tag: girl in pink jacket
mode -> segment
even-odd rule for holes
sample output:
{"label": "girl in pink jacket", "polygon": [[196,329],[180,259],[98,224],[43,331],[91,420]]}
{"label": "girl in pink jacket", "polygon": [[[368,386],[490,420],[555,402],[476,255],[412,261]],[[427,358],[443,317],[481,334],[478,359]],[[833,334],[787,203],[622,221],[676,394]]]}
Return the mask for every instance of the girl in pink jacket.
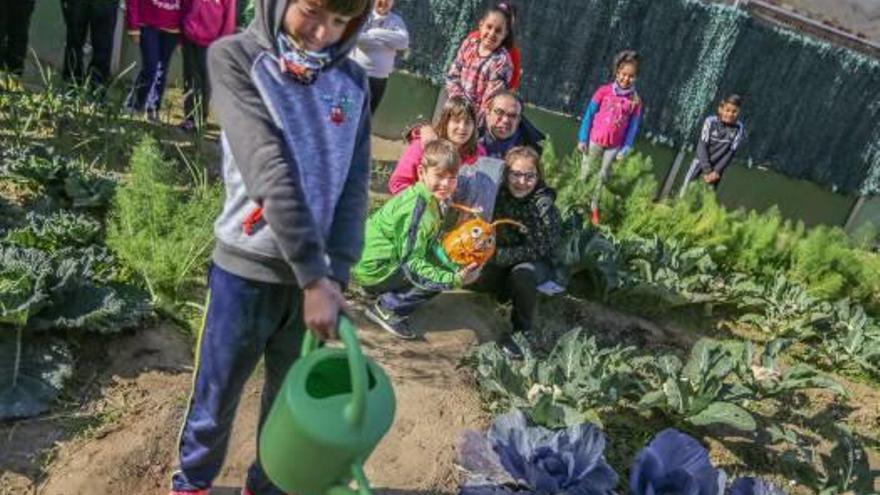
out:
{"label": "girl in pink jacket", "polygon": [[157,121],[169,69],[169,62],[179,39],[182,19],[181,0],[126,0],[126,24],[128,32],[140,47],[141,55],[141,67],[132,90],[127,98],[126,107],[133,112],[146,112],[148,119]]}
{"label": "girl in pink jacket", "polygon": [[207,50],[209,45],[223,36],[234,34],[236,27],[236,0],[183,0],[182,43],[185,97],[184,106],[184,120],[179,127],[188,131],[201,126],[206,122],[210,98],[207,69]]}
{"label": "girl in pink jacket", "polygon": [[596,187],[591,202],[591,221],[596,226],[599,222],[599,201],[602,189],[609,175],[613,160],[623,158],[632,148],[637,134],[642,113],[642,101],[634,88],[639,68],[639,57],[635,51],[627,50],[616,55],[613,67],[614,81],[599,88],[592,97],[581,120],[581,124],[578,136],[578,150],[585,155],[581,163],[580,179],[585,181],[594,164],[601,157],[602,163]]}
{"label": "girl in pink jacket", "polygon": [[390,178],[388,187],[391,194],[396,194],[419,180],[418,170],[424,151],[424,144],[438,138],[446,139],[458,147],[462,165],[473,165],[479,157],[487,155],[485,149],[478,142],[475,108],[462,96],[455,96],[448,99],[444,104],[439,117],[433,126],[425,126],[418,130],[418,135],[412,136],[409,144],[397,164]]}

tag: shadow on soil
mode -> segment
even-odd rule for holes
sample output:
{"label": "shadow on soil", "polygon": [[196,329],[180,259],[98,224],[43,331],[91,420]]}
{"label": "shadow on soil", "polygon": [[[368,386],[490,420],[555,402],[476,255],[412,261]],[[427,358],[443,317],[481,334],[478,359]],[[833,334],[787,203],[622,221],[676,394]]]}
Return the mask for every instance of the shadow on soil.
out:
{"label": "shadow on soil", "polygon": [[[79,358],[74,376],[65,389],[57,404],[44,416],[14,421],[0,422],[0,485],[6,489],[12,482],[6,477],[19,478],[23,477],[30,481],[30,489],[39,484],[46,474],[44,470],[53,458],[53,448],[57,443],[66,441],[86,432],[97,431],[108,422],[113,420],[113,410],[94,410],[90,407],[101,395],[102,389],[120,378],[134,378],[142,373],[153,371],[168,373],[190,373],[192,363],[190,339],[171,325],[160,325],[125,334],[103,337],[89,335],[76,343],[79,349]],[[26,493],[25,488],[23,480],[19,479],[12,493]]]}

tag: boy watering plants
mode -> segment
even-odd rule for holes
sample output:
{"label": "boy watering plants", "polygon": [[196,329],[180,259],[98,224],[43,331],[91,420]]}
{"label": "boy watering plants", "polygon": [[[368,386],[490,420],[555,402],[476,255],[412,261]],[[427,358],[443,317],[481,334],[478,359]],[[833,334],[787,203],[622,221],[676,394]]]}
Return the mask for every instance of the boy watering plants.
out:
{"label": "boy watering plants", "polygon": [[[350,267],[360,257],[367,208],[370,152],[369,94],[365,72],[347,57],[369,10],[370,0],[258,0],[255,5],[255,20],[246,32],[219,40],[209,50],[210,82],[215,93],[214,108],[222,128],[223,174],[227,199],[215,226],[216,245],[209,277],[209,296],[204,326],[199,336],[192,394],[180,435],[178,469],[172,477],[172,495],[191,494],[207,495],[225,457],[232,424],[243,386],[261,357],[265,363],[265,379],[261,401],[261,427],[287,372],[297,355],[306,328],[323,340],[334,338],[338,313],[347,309],[341,290],[348,283]],[[248,495],[282,494],[267,478],[257,458],[249,469],[242,493]]]}

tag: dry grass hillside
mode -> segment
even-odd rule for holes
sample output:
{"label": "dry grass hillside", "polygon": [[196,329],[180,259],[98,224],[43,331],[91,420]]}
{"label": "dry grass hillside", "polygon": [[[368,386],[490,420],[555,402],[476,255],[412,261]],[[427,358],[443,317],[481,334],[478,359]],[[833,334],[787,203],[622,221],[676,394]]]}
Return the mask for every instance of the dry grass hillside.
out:
{"label": "dry grass hillside", "polygon": [[866,37],[875,41],[880,41],[880,0],[771,0],[775,3],[786,5],[820,20],[830,21],[853,32],[862,34]]}

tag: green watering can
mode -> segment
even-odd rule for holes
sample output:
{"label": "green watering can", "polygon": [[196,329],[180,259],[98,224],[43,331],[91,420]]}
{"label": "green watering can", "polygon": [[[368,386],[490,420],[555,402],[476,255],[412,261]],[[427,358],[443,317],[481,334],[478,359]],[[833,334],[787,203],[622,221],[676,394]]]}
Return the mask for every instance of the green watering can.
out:
{"label": "green watering can", "polygon": [[[373,360],[364,357],[353,325],[347,317],[340,316],[338,333],[346,349],[319,347],[311,331],[306,332],[300,358],[290,369],[263,426],[259,441],[260,462],[269,479],[283,491],[299,495],[370,495],[371,491],[363,471],[365,461],[392,424],[395,412],[395,397],[389,378]],[[352,490],[347,487],[353,478],[359,490]]]}

